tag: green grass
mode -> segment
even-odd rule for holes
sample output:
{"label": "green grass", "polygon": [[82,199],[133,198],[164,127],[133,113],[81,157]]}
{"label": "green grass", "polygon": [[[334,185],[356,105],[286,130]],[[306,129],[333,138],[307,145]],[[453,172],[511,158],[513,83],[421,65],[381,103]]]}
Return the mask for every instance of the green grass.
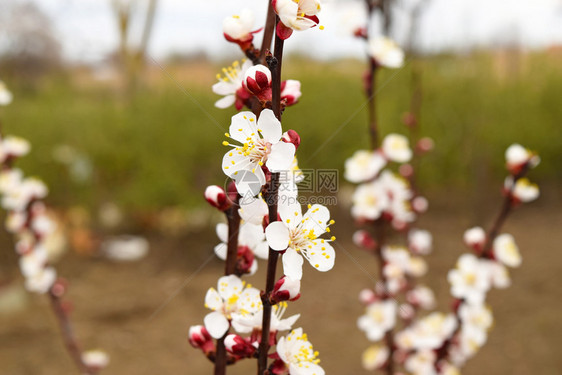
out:
{"label": "green grass", "polygon": [[[51,79],[33,92],[21,91],[14,87],[15,102],[1,111],[4,133],[20,135],[30,140],[33,146],[32,153],[19,162],[26,171],[45,180],[51,188],[51,203],[58,205],[86,204],[92,207],[106,201],[118,202],[128,209],[145,210],[171,205],[194,206],[202,203],[202,191],[207,184],[223,184],[225,179],[220,169],[220,163],[225,149],[221,142],[234,109],[218,110],[212,105],[217,98],[206,84],[179,81],[189,94],[179,89],[173,81],[163,75],[159,81],[137,92],[131,100],[126,100],[112,87],[74,85],[70,79]],[[506,79],[499,79],[494,68],[494,59],[485,53],[465,57],[441,57],[417,61],[423,74],[422,134],[430,136],[436,141],[436,150],[422,160],[420,172],[426,187],[452,186],[467,189],[485,180],[499,181],[503,176],[503,152],[510,143],[519,142],[540,152],[543,162],[533,176],[537,181],[561,179],[562,147],[562,73],[556,69],[559,59],[541,54],[525,55],[521,70]],[[331,63],[314,63],[298,58],[288,58],[285,63],[284,78],[301,79],[303,96],[300,104],[286,110],[282,127],[296,129],[303,139],[298,154],[301,168],[342,168],[344,162],[356,149],[368,147],[365,104],[361,84],[364,65],[356,60]],[[411,63],[399,71],[383,71],[379,78],[379,109],[382,132],[407,132],[400,119],[408,107]],[[91,160],[94,166],[91,180],[77,183],[71,179],[66,168],[52,158],[53,148],[62,144],[70,145]],[[9,85],[11,77],[2,77]],[[208,83],[214,79],[211,72]]]}

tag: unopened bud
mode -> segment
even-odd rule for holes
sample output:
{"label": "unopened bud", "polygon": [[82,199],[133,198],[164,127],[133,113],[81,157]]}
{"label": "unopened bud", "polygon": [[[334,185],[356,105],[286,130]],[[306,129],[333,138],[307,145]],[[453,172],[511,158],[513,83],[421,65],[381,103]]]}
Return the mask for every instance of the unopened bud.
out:
{"label": "unopened bud", "polygon": [[226,350],[230,353],[240,357],[247,358],[252,357],[256,349],[255,347],[247,342],[241,337],[235,334],[230,334],[225,338],[224,342]]}
{"label": "unopened bud", "polygon": [[411,164],[404,164],[399,167],[399,171],[400,175],[407,179],[412,177],[414,173],[414,170]]}
{"label": "unopened bud", "polygon": [[212,338],[205,327],[201,325],[198,325],[190,327],[188,339],[190,344],[195,348],[199,348],[206,354],[210,353],[215,351],[215,346],[214,342]]}
{"label": "unopened bud", "polygon": [[417,213],[423,213],[427,211],[429,204],[428,200],[425,197],[421,196],[416,196],[412,201],[412,206],[413,210]]}
{"label": "unopened bud", "polygon": [[376,301],[377,297],[374,291],[370,289],[364,289],[360,291],[359,296],[359,301],[364,304],[368,305]]}
{"label": "unopened bud", "polygon": [[300,287],[301,285],[300,280],[294,280],[286,276],[285,276],[277,281],[272,292],[271,297],[271,302],[276,303],[289,300],[289,301],[293,301],[297,300],[300,296]]}
{"label": "unopened bud", "polygon": [[204,195],[207,202],[218,209],[224,211],[229,208],[231,203],[227,197],[226,192],[220,187],[216,185],[211,185],[206,188]]}
{"label": "unopened bud", "polygon": [[470,247],[477,251],[481,251],[483,247],[486,240],[486,234],[484,230],[480,227],[473,227],[473,228],[466,230],[463,237],[465,244]]}
{"label": "unopened bud", "polygon": [[242,83],[244,88],[250,93],[256,96],[259,100],[264,101],[271,100],[271,83],[272,79],[271,72],[266,66],[260,64],[249,68],[246,72],[243,79]]}
{"label": "unopened bud", "polygon": [[431,138],[427,137],[425,137],[420,139],[417,143],[416,147],[418,152],[423,153],[429,152],[429,151],[433,150],[434,146],[434,142]]}
{"label": "unopened bud", "polygon": [[285,101],[286,106],[290,106],[296,104],[301,96],[302,95],[301,90],[301,85],[300,81],[296,80],[287,80],[282,82],[281,87],[281,91],[280,95],[282,100],[286,100]]}
{"label": "unopened bud", "polygon": [[415,309],[410,304],[404,303],[399,306],[398,312],[401,319],[406,320],[410,320],[414,317],[415,313]]}
{"label": "unopened bud", "polygon": [[301,141],[299,134],[294,130],[290,129],[283,134],[282,139],[284,142],[288,143],[292,143],[295,147],[297,150],[299,146]]}
{"label": "unopened bud", "polygon": [[402,122],[407,126],[412,128],[416,126],[417,124],[417,120],[414,114],[410,112],[406,112],[408,113],[404,113],[402,117]]}
{"label": "unopened bud", "polygon": [[365,230],[359,230],[354,233],[352,238],[355,245],[362,248],[366,250],[374,250],[376,247],[376,242],[369,233]]}

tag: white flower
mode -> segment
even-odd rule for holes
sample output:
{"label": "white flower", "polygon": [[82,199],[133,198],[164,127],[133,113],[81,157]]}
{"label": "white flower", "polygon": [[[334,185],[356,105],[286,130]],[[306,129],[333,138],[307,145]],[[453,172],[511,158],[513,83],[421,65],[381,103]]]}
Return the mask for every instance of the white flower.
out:
{"label": "white flower", "polygon": [[224,77],[217,73],[217,79],[220,81],[212,86],[212,91],[216,94],[224,96],[224,97],[216,102],[215,106],[219,108],[227,108],[234,104],[239,111],[244,106],[244,100],[248,99],[250,96],[242,86],[242,81],[246,70],[253,66],[252,62],[248,60],[244,62],[241,67],[239,62],[235,61],[231,66],[222,70]]}
{"label": "white flower", "polygon": [[260,194],[256,197],[242,197],[239,202],[239,215],[243,221],[257,225],[262,225],[263,220],[264,216],[268,215],[269,210],[266,203]]}
{"label": "white flower", "polygon": [[0,193],[4,195],[9,194],[20,189],[21,184],[23,180],[23,174],[21,170],[16,168],[5,170],[0,172]]}
{"label": "white flower", "polygon": [[254,24],[255,18],[254,13],[248,9],[243,9],[239,15],[235,15],[227,17],[223,20],[223,32],[225,36],[228,40],[238,42],[244,42],[253,40],[252,29]]}
{"label": "white flower", "polygon": [[12,102],[13,98],[13,97],[12,93],[8,90],[4,82],[0,80],[0,106],[4,106],[8,105]]}
{"label": "white flower", "polygon": [[8,136],[1,140],[0,147],[0,157],[1,161],[5,161],[9,157],[20,157],[26,155],[30,149],[30,145],[28,141],[22,138],[14,136]]}
{"label": "white flower", "polygon": [[[235,328],[240,333],[249,333],[255,330],[261,331],[263,324],[263,307],[260,303],[259,310],[251,314],[232,313],[232,318],[236,323]],[[291,330],[294,324],[300,316],[300,313],[283,319],[283,315],[284,315],[288,306],[288,302],[280,302],[272,307],[270,326],[270,332],[286,331]]]}
{"label": "white flower", "polygon": [[406,297],[407,301],[412,304],[420,307],[424,309],[428,310],[433,308],[435,304],[435,296],[432,290],[425,286],[418,286],[413,289],[407,292]]}
{"label": "white flower", "polygon": [[88,367],[99,369],[105,368],[109,363],[109,357],[105,351],[99,350],[90,350],[83,353],[81,358],[84,364]]}
{"label": "white flower", "polygon": [[252,180],[246,177],[242,178],[243,174],[238,175],[240,171],[249,171],[257,178],[257,182],[263,186],[267,180],[261,166],[265,165],[271,173],[289,170],[293,161],[296,147],[291,143],[280,141],[282,135],[281,124],[270,109],[264,109],[256,123],[256,116],[251,112],[242,112],[232,117],[229,137],[243,145],[230,144],[226,140],[223,144],[234,147],[224,155],[222,165],[223,173],[235,179],[237,189],[240,195],[244,196],[249,192],[256,196],[255,187],[247,187],[242,184]]}
{"label": "white flower", "polygon": [[[216,339],[220,338],[227,332],[234,313],[244,316],[251,314],[259,310],[261,306],[260,290],[244,285],[246,284],[235,275],[221,277],[218,281],[218,291],[213,288],[209,289],[205,298],[205,307],[214,311],[205,316],[204,321],[205,327],[211,336]],[[233,321],[233,327],[237,330],[237,323]]]}
{"label": "white flower", "polygon": [[281,100],[285,100],[286,106],[290,106],[296,104],[301,96],[302,95],[301,90],[301,85],[300,81],[296,80],[287,80],[282,82],[281,87]]}
{"label": "white flower", "polygon": [[397,343],[402,349],[433,350],[439,348],[455,331],[457,327],[457,322],[456,317],[452,314],[445,314],[438,312],[434,312],[420,319],[412,326],[398,333],[396,337]]}
{"label": "white flower", "polygon": [[37,246],[31,251],[23,255],[19,259],[19,265],[23,276],[27,278],[32,277],[41,273],[45,267],[47,260],[48,255],[46,249],[42,246]]}
{"label": "white flower", "polygon": [[495,258],[507,266],[512,267],[518,267],[521,265],[522,259],[518,248],[512,235],[508,234],[502,234],[497,236],[493,244],[493,251]]}
{"label": "white flower", "polygon": [[323,369],[319,366],[318,352],[314,351],[312,345],[308,340],[307,335],[303,333],[302,328],[299,328],[294,330],[287,336],[280,339],[277,345],[277,353],[282,361],[288,366],[289,374],[294,375],[324,375],[325,373]]}
{"label": "white flower", "polygon": [[40,180],[33,178],[25,178],[16,189],[9,189],[2,198],[2,207],[7,210],[18,211],[22,211],[26,209],[29,203],[33,200],[45,198],[48,192],[46,185]]}
{"label": "white flower", "polygon": [[432,350],[426,350],[428,349],[418,351],[408,357],[404,364],[404,368],[413,375],[437,375],[435,368],[434,363],[436,359],[436,353]]}
{"label": "white flower", "polygon": [[373,371],[382,367],[389,358],[389,350],[386,346],[378,345],[372,345],[363,353],[362,358],[362,362],[363,366],[366,370]]}
{"label": "white flower", "polygon": [[478,249],[482,248],[486,239],[486,232],[480,227],[474,227],[465,231],[464,234],[463,239],[466,245],[472,248]]}
{"label": "white flower", "polygon": [[[243,222],[240,226],[238,233],[238,247],[246,247],[256,256],[262,259],[268,259],[269,248],[264,235],[263,227],[260,225],[256,225],[251,223]],[[226,260],[227,256],[228,230],[228,225],[222,223],[218,223],[216,228],[216,232],[221,242],[220,244],[216,245],[214,249],[215,253],[219,259]],[[250,275],[254,274],[257,269],[257,261],[254,260],[249,270]]]}
{"label": "white flower", "polygon": [[386,160],[380,152],[375,152],[364,150],[357,150],[351,158],[347,159],[345,163],[345,172],[344,177],[349,181],[353,183],[358,183],[370,180],[377,176],[378,174],[386,164]]}
{"label": "white flower", "polygon": [[501,263],[495,261],[489,260],[482,260],[485,264],[488,269],[490,276],[492,286],[499,289],[505,289],[511,285],[511,280],[507,268]]}
{"label": "white flower", "polygon": [[409,247],[416,253],[425,255],[430,253],[432,249],[432,236],[430,232],[426,230],[412,229],[408,234]]}
{"label": "white flower", "polygon": [[459,308],[459,316],[463,324],[472,326],[478,329],[486,331],[490,329],[493,322],[493,318],[491,310],[486,306],[482,304],[476,304],[472,305],[466,304],[462,304]]}
{"label": "white flower", "polygon": [[513,189],[512,192],[513,197],[517,199],[518,201],[527,203],[535,200],[539,197],[540,193],[538,185],[531,183],[528,178],[521,178],[516,181],[515,186],[513,186],[513,181],[512,177],[508,177],[505,182],[505,188],[509,190],[509,189]]}
{"label": "white flower", "polygon": [[514,174],[518,173],[524,165],[528,163],[531,168],[536,167],[540,162],[540,157],[533,152],[525,148],[519,144],[512,144],[506,151],[505,155],[507,167],[510,172]]}
{"label": "white flower", "polygon": [[398,45],[392,40],[385,37],[381,36],[369,41],[368,50],[369,55],[381,66],[389,68],[399,68],[403,66],[404,60],[404,53]]}
{"label": "white flower", "polygon": [[385,156],[390,160],[395,162],[402,163],[408,162],[411,158],[413,153],[409,146],[408,140],[405,136],[398,134],[388,134],[384,139],[382,145],[382,151]]}
{"label": "white flower", "polygon": [[374,181],[375,182],[366,183],[358,186],[353,195],[353,204],[351,212],[354,218],[359,219],[375,220],[379,218],[389,205],[389,198],[384,188],[381,184]]}
{"label": "white flower", "polygon": [[463,254],[458,261],[455,269],[449,271],[448,276],[448,280],[451,285],[451,294],[455,297],[467,300],[469,304],[482,303],[485,297],[486,292],[490,289],[491,283],[489,269],[484,261],[480,260],[471,254]]}
{"label": "white flower", "polygon": [[42,269],[38,272],[26,278],[25,282],[25,286],[27,290],[41,294],[46,293],[56,281],[56,272],[54,268],[50,267],[47,267]]}
{"label": "white flower", "polygon": [[286,276],[284,276],[275,283],[273,291],[272,290],[271,300],[278,302],[281,301],[285,301],[289,300],[294,301],[300,297],[300,292],[301,284],[300,280],[294,280]]}
{"label": "white flower", "polygon": [[377,341],[383,338],[386,332],[390,330],[394,327],[396,321],[397,307],[396,301],[392,299],[387,299],[387,300],[371,303],[366,309],[366,314],[358,318],[357,324],[360,329],[366,332],[367,338],[371,341]]}
{"label": "white flower", "polygon": [[274,8],[284,26],[293,30],[302,31],[313,27],[318,24],[318,18],[315,16],[321,11],[321,5],[319,0],[302,0],[298,1],[290,0],[274,0],[273,3]]}
{"label": "white flower", "polygon": [[287,205],[279,204],[279,214],[282,221],[272,222],[266,229],[266,236],[269,246],[273,249],[279,251],[286,250],[282,257],[284,274],[294,280],[300,280],[302,276],[303,257],[308,260],[310,264],[318,270],[324,272],[329,270],[333,267],[335,259],[335,252],[329,242],[335,240],[335,236],[328,239],[318,238],[323,234],[330,231],[329,225],[335,223],[330,218],[329,210],[325,207],[317,204],[308,206],[308,211],[303,216],[300,204],[296,202]]}

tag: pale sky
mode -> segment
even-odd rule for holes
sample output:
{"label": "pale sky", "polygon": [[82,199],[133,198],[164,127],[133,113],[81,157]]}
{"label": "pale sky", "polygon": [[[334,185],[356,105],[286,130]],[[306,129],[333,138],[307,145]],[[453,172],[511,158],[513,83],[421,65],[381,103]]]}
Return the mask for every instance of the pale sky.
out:
{"label": "pale sky", "polygon": [[[556,43],[562,44],[562,0],[428,0],[429,5],[424,14],[418,43],[428,52],[491,46],[495,44],[516,43],[529,48],[543,48]],[[256,25],[261,27],[267,7],[267,0],[159,0],[149,54],[157,58],[162,58],[174,52],[183,54],[204,51],[213,58],[238,56],[237,47],[225,41],[222,36],[222,21],[224,17],[238,13],[241,9],[248,8],[256,12]],[[98,61],[117,47],[117,30],[110,10],[110,0],[33,0],[52,18],[57,34],[62,42],[64,54],[68,59],[83,61]],[[323,0],[324,7],[319,17],[326,30],[313,29],[303,32],[295,32],[286,44],[288,51],[297,51],[323,58],[346,56],[363,56],[364,45],[347,34],[345,29],[350,27],[350,20],[359,18],[363,10],[363,1],[343,0]],[[402,13],[397,12],[395,34],[399,42],[407,29],[407,20]],[[417,0],[402,0],[407,4]]]}

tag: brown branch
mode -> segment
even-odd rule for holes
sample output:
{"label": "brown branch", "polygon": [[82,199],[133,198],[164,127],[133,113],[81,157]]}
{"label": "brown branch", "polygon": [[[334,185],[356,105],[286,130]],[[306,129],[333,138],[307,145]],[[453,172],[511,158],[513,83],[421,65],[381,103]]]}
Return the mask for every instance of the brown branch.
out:
{"label": "brown branch", "polygon": [[58,321],[60,329],[66,349],[76,366],[82,374],[91,375],[97,374],[97,371],[89,367],[83,362],[81,350],[74,335],[67,313],[62,305],[60,297],[55,294],[51,288],[48,293],[53,311]]}
{"label": "brown branch", "polygon": [[369,57],[369,71],[368,71],[365,84],[366,84],[366,94],[368,101],[368,127],[370,136],[371,144],[371,148],[374,150],[379,147],[379,136],[376,106],[376,76],[378,69],[377,65],[373,58]]}
{"label": "brown branch", "polygon": [[268,0],[268,7],[262,42],[261,47],[259,53],[259,60],[263,64],[265,64],[265,59],[266,51],[270,49],[276,24],[276,15],[273,6],[272,1]]}
{"label": "brown branch", "polygon": [[[263,307],[262,332],[261,339],[259,346],[258,363],[258,375],[262,375],[266,374],[267,368],[272,304],[271,305],[270,296],[275,283],[277,263],[279,254],[278,252],[270,248],[269,253],[267,271],[265,292],[262,297]],[[282,60],[284,41],[275,34],[274,59],[270,65],[272,72],[272,109],[276,117],[281,121],[281,105],[280,101]],[[267,191],[267,202],[269,210],[269,224],[278,220],[278,201],[279,173],[272,173],[269,187]],[[276,24],[280,21],[276,16]]]}
{"label": "brown branch", "polygon": [[[235,274],[236,270],[238,243],[238,236],[240,225],[240,218],[238,210],[239,206],[238,207],[239,196],[237,196],[230,207],[225,213],[228,224],[228,233],[227,254],[225,262],[225,276]],[[226,369],[228,362],[226,349],[224,343],[224,338],[229,334],[228,330],[223,337],[217,340],[216,354],[214,360],[215,365],[214,370],[214,375],[223,375],[226,373]]]}

